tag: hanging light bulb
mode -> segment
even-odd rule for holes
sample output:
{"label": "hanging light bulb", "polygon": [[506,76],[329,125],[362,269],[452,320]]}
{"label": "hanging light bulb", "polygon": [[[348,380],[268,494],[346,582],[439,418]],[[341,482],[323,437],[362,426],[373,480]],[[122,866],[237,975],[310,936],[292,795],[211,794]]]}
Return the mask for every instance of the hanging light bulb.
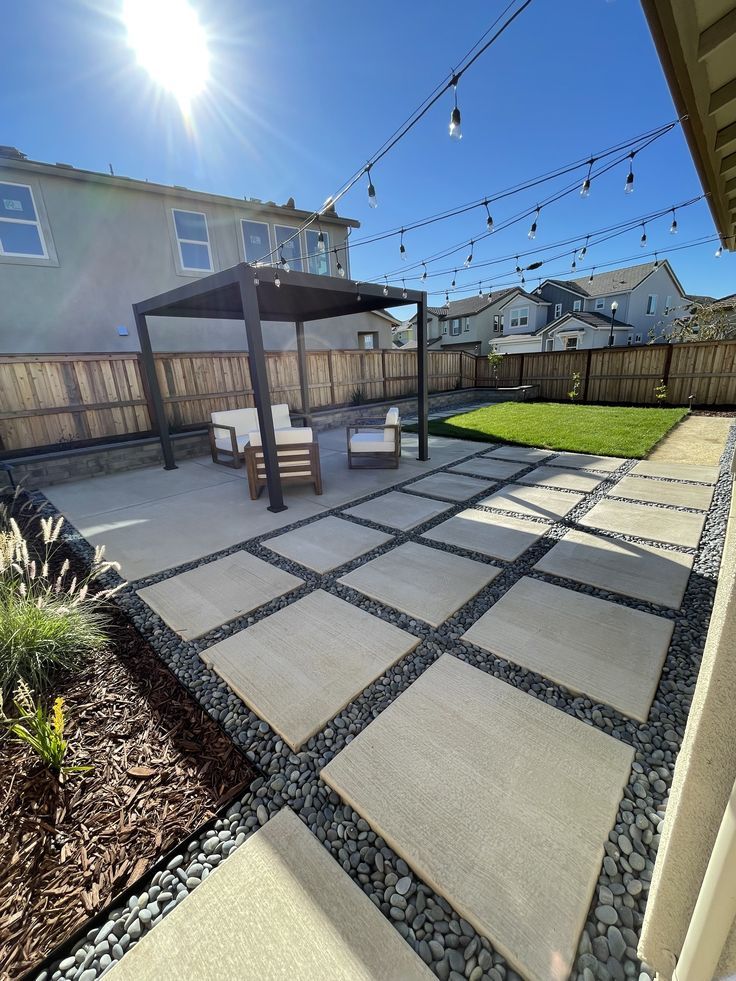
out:
{"label": "hanging light bulb", "polygon": [[642,227],[643,231],[640,240],[640,247],[645,248],[647,244],[646,224],[642,222]]}
{"label": "hanging light bulb", "polygon": [[356,299],[357,301],[361,301],[362,297],[360,291],[360,283],[356,281]]}
{"label": "hanging light bulb", "polygon": [[634,192],[634,183],[633,160],[635,156],[635,152],[633,150],[629,155],[630,165],[628,174],[626,178],[624,192],[629,194]]}
{"label": "hanging light bulb", "polygon": [[671,235],[676,235],[678,231],[678,223],[676,217],[676,212],[673,207],[672,212],[673,218],[670,227],[669,231]]}
{"label": "hanging light bulb", "polygon": [[278,268],[275,273],[274,282],[274,286],[280,289],[281,283],[278,270]]}
{"label": "hanging light bulb", "polygon": [[480,281],[479,283],[479,288],[478,295],[480,296],[484,295],[482,293],[482,285]]}
{"label": "hanging light bulb", "polygon": [[400,248],[399,248],[401,260],[405,261],[407,260],[406,249],[403,240],[404,230],[402,227],[400,235]]}
{"label": "hanging light bulb", "polygon": [[317,242],[317,247],[319,252],[323,253],[325,250],[325,240],[323,232],[320,225],[319,227],[319,232]]}
{"label": "hanging light bulb", "polygon": [[281,247],[280,253],[280,257],[279,262],[283,270],[288,273],[290,271],[290,267],[283,254],[283,250]]}
{"label": "hanging light bulb", "polygon": [[660,264],[659,261],[658,256],[656,250],[654,254],[655,256],[654,267],[654,270],[658,269]]}
{"label": "hanging light bulb", "polygon": [[451,113],[449,128],[449,136],[458,141],[462,139],[461,122],[461,114],[457,102],[457,85],[459,78],[456,74],[451,81],[451,85],[453,89],[454,99],[454,106]]}
{"label": "hanging light bulb", "polygon": [[453,276],[453,279],[451,283],[451,288],[455,289],[456,285],[456,277],[457,271],[455,268]]}
{"label": "hanging light bulb", "polygon": [[260,284],[260,280],[258,272],[256,271],[254,275],[254,279],[253,281],[255,286],[259,286]]}
{"label": "hanging light bulb", "polygon": [[537,206],[535,214],[534,220],[530,228],[528,234],[528,238],[533,241],[536,237],[537,229],[537,224],[541,210],[539,206]]}
{"label": "hanging light bulb", "polygon": [[571,269],[573,271],[575,271],[577,267],[577,255],[574,251],[572,255],[573,256],[572,260]]}
{"label": "hanging light bulb", "polygon": [[521,280],[521,284],[522,286],[525,285],[526,281],[523,273],[522,271]]}
{"label": "hanging light bulb", "polygon": [[488,201],[487,199],[483,202],[486,209],[487,215],[486,225],[489,232],[493,231],[494,223],[493,218],[490,213],[488,206]]}
{"label": "hanging light bulb", "polygon": [[468,255],[465,260],[464,265],[466,268],[469,267],[473,260],[473,252],[474,242],[472,239],[470,242],[470,250]]}
{"label": "hanging light bulb", "polygon": [[338,276],[345,279],[345,271],[340,262],[337,253],[337,249],[335,249],[334,252],[336,263],[336,271]]}
{"label": "hanging light bulb", "polygon": [[530,271],[535,270],[539,268],[543,265],[543,261],[539,260],[534,262],[530,264],[526,267],[526,271]]}
{"label": "hanging light bulb", "polygon": [[580,196],[584,198],[589,197],[591,184],[591,173],[594,162],[593,157],[589,162],[587,174],[582,184],[580,191]]}
{"label": "hanging light bulb", "polygon": [[593,267],[588,280],[589,283],[592,283],[594,278],[595,271],[595,267]]}
{"label": "hanging light bulb", "polygon": [[449,294],[447,290],[446,289],[445,300],[445,305],[448,306],[449,306]]}
{"label": "hanging light bulb", "polygon": [[386,275],[384,277],[385,283],[383,289],[383,295],[388,297],[389,289]]}
{"label": "hanging light bulb", "polygon": [[589,240],[590,235],[587,234],[584,246],[579,250],[578,257],[581,262],[585,257],[587,253],[588,246]]}
{"label": "hanging light bulb", "polygon": [[421,280],[422,282],[426,282],[427,278],[427,270],[426,263],[422,260],[423,272],[421,276]]}
{"label": "hanging light bulb", "polygon": [[516,258],[516,266],[515,271],[517,274],[521,274],[522,270],[520,265],[519,262],[519,257],[518,255],[514,258]]}
{"label": "hanging light bulb", "polygon": [[722,246],[720,243],[714,255],[716,258],[720,258],[722,255],[722,250],[723,252]]}
{"label": "hanging light bulb", "polygon": [[371,171],[371,167],[366,167],[366,172],[368,179],[368,202],[370,207],[374,209],[378,207],[378,203],[375,188],[372,182]]}
{"label": "hanging light bulb", "polygon": [[404,279],[402,279],[402,297],[403,299],[407,299],[407,292]]}

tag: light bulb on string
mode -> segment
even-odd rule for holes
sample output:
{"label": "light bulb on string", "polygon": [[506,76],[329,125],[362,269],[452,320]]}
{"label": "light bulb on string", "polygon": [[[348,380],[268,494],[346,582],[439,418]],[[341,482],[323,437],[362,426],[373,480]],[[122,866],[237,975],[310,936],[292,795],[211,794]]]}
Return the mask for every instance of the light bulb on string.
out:
{"label": "light bulb on string", "polygon": [[479,288],[478,295],[480,296],[484,295],[482,293],[482,284],[483,283],[479,282]]}
{"label": "light bulb on string", "polygon": [[361,302],[362,298],[360,291],[360,283],[356,281],[356,300]]}
{"label": "light bulb on string", "polygon": [[519,257],[518,255],[514,258],[516,258],[516,266],[515,271],[517,274],[521,274],[522,270],[520,265],[519,262]]}
{"label": "light bulb on string", "polygon": [[491,216],[488,205],[488,201],[487,199],[483,202],[487,213],[486,225],[489,232],[493,231],[494,225],[493,217]]}
{"label": "light bulb on string", "polygon": [[642,227],[643,231],[640,240],[640,247],[645,249],[647,242],[646,223],[642,223]]}
{"label": "light bulb on string", "polygon": [[280,288],[281,284],[281,281],[279,275],[278,268],[275,273],[274,282],[274,286],[278,288]]}
{"label": "light bulb on string", "polygon": [[455,289],[456,285],[456,280],[457,270],[455,269],[453,274],[453,278],[451,284],[451,288]]}
{"label": "light bulb on string", "polygon": [[525,285],[526,281],[523,272],[522,272],[520,281],[522,286]]}
{"label": "light bulb on string", "polygon": [[672,212],[673,216],[669,231],[671,235],[676,235],[678,231],[678,223],[676,217],[676,211],[673,207]]}
{"label": "light bulb on string", "polygon": [[588,164],[588,171],[580,189],[580,196],[584,198],[589,197],[591,184],[591,171],[595,161],[591,158]]}
{"label": "light bulb on string", "polygon": [[581,262],[585,257],[587,253],[590,235],[586,235],[584,246],[579,250],[578,257]]}
{"label": "light bulb on string", "polygon": [[407,260],[406,247],[405,249],[403,238],[404,234],[404,230],[402,227],[400,234],[400,246],[399,251],[402,262]]}
{"label": "light bulb on string", "polygon": [[634,182],[633,161],[636,153],[633,150],[629,155],[629,171],[625,183],[624,192],[630,194],[634,192]]}
{"label": "light bulb on string", "polygon": [[345,271],[339,260],[338,256],[337,249],[334,249],[334,253],[336,262],[336,269],[337,275],[341,278],[345,278]]}
{"label": "light bulb on string", "polygon": [[594,278],[595,270],[596,267],[593,267],[590,274],[588,281],[590,283],[592,283]]}
{"label": "light bulb on string", "polygon": [[427,278],[427,270],[426,263],[422,260],[423,271],[421,276],[421,280],[422,282],[426,282]]}
{"label": "light bulb on string", "polygon": [[654,270],[658,269],[660,264],[659,261],[657,252],[655,251],[654,255],[655,257],[654,266]]}
{"label": "light bulb on string", "polygon": [[537,229],[537,225],[541,210],[539,206],[537,206],[534,219],[528,233],[528,238],[533,241],[536,237]]}
{"label": "light bulb on string", "polygon": [[572,258],[571,271],[575,271],[577,267],[577,255],[574,251],[572,254]]}
{"label": "light bulb on string", "polygon": [[454,100],[454,106],[451,113],[449,128],[449,136],[458,141],[462,139],[461,120],[461,114],[457,102],[457,85],[459,80],[459,76],[455,75],[450,83],[453,90]]}
{"label": "light bulb on string", "polygon": [[450,303],[449,297],[449,293],[446,289],[445,300],[445,306],[449,306],[449,301]]}
{"label": "light bulb on string", "polygon": [[283,254],[283,250],[281,247],[280,253],[280,257],[279,262],[283,270],[288,273],[290,271],[290,267]]}
{"label": "light bulb on string", "polygon": [[716,258],[720,258],[722,255],[723,249],[721,244],[720,243],[714,255]]}
{"label": "light bulb on string", "polygon": [[383,289],[383,295],[388,297],[389,289],[386,275],[384,277],[385,283]]}
{"label": "light bulb on string", "polygon": [[318,229],[319,229],[317,241],[317,247],[319,252],[323,253],[325,250],[325,241],[324,234],[318,222]]}
{"label": "light bulb on string", "polygon": [[369,206],[374,209],[378,207],[378,203],[375,188],[372,181],[370,166],[367,166],[365,172],[368,178],[368,190],[367,188]]}
{"label": "light bulb on string", "polygon": [[407,299],[407,292],[406,288],[405,281],[406,280],[402,279],[402,297],[403,299]]}
{"label": "light bulb on string", "polygon": [[466,268],[470,266],[473,260],[473,256],[474,240],[471,239],[470,244],[470,250],[468,255],[465,260],[464,265]]}

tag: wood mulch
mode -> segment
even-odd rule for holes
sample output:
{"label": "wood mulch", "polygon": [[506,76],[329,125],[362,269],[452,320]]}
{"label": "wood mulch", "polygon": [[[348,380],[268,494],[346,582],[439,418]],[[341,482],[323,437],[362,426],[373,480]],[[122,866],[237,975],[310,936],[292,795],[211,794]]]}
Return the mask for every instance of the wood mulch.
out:
{"label": "wood mulch", "polygon": [[115,619],[110,648],[98,654],[84,670],[56,687],[67,709],[68,764],[94,765],[92,772],[68,775],[61,782],[39,764],[26,747],[0,742],[0,978],[17,979],[145,872],[155,860],[204,823],[255,776],[242,755],[177,681],[121,613],[112,612]]}

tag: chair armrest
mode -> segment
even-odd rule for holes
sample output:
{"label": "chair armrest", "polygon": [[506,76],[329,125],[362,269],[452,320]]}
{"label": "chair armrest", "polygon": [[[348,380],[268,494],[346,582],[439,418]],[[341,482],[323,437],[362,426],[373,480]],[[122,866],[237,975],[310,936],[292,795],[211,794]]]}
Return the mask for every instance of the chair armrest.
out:
{"label": "chair armrest", "polygon": [[213,447],[215,446],[214,441],[215,438],[214,433],[215,430],[222,430],[230,433],[231,449],[234,457],[237,457],[239,453],[237,443],[237,435],[235,427],[211,422],[208,425],[210,433],[211,442]]}
{"label": "chair armrest", "polygon": [[211,422],[208,424],[209,428],[213,430],[216,429],[225,430],[229,432],[234,439],[237,435],[235,427],[222,424],[218,424]]}

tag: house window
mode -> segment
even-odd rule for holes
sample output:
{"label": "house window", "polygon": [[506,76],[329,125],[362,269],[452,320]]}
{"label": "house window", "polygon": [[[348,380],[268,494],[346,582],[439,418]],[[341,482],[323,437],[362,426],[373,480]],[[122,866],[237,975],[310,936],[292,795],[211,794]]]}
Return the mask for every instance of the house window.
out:
{"label": "house window", "polygon": [[325,231],[322,232],[323,240],[323,247],[320,251],[319,235],[321,235],[319,230],[308,229],[305,234],[306,238],[307,254],[307,272],[318,275],[330,275],[330,244],[329,233]]}
{"label": "house window", "polygon": [[470,328],[470,320],[469,318],[465,318],[464,325],[464,330],[465,332],[469,332]]}
{"label": "house window", "polygon": [[656,294],[650,294],[647,299],[646,314],[647,315],[651,316],[655,315],[657,306],[657,300],[658,298]]}
{"label": "house window", "polygon": [[595,300],[595,311],[605,311],[605,298],[600,298]]}
{"label": "house window", "polygon": [[635,337],[635,343],[642,343],[642,334],[636,334]]}
{"label": "house window", "polygon": [[510,315],[510,328],[528,326],[529,320],[529,307],[527,306],[516,308],[511,310]]}
{"label": "house window", "polygon": [[277,261],[280,261],[282,254],[284,259],[289,265],[291,270],[302,271],[302,265],[300,239],[298,232],[298,228],[289,226],[275,225],[274,228],[278,253]]}
{"label": "house window", "polygon": [[555,319],[559,318],[562,314],[562,310],[563,306],[562,303],[556,303],[554,309],[554,317]]}
{"label": "house window", "polygon": [[576,312],[580,312],[582,309],[582,300],[575,300],[573,304],[573,311]]}
{"label": "house window", "polygon": [[671,295],[666,296],[666,302],[664,312],[665,315],[667,315],[674,312],[674,309],[672,301],[673,299]]}
{"label": "house window", "polygon": [[358,347],[362,350],[376,350],[379,346],[378,332],[358,332]]}
{"label": "house window", "polygon": [[554,347],[554,339],[549,337],[546,341],[546,351],[551,352],[549,351],[553,351]]}
{"label": "house window", "polygon": [[502,329],[502,316],[497,314],[493,316],[493,333],[499,333]]}
{"label": "house window", "polygon": [[461,323],[460,319],[452,319],[450,326],[450,334],[453,336],[458,336],[461,332]]}
{"label": "house window", "polygon": [[36,209],[31,188],[26,185],[14,184],[3,182],[0,186],[0,256],[48,258],[47,252]]}
{"label": "house window", "polygon": [[448,327],[447,322],[443,322],[442,327],[442,333],[443,335],[447,335],[448,331]]}
{"label": "house window", "polygon": [[178,247],[181,269],[185,271],[209,272],[213,270],[206,215],[202,213],[173,209],[173,217]]}
{"label": "house window", "polygon": [[578,338],[574,336],[565,338],[565,350],[570,350],[577,349],[578,345]]}
{"label": "house window", "polygon": [[269,227],[267,223],[241,219],[241,229],[243,240],[245,261],[251,263],[256,263],[260,261],[268,263],[272,262],[271,249],[271,244]]}

